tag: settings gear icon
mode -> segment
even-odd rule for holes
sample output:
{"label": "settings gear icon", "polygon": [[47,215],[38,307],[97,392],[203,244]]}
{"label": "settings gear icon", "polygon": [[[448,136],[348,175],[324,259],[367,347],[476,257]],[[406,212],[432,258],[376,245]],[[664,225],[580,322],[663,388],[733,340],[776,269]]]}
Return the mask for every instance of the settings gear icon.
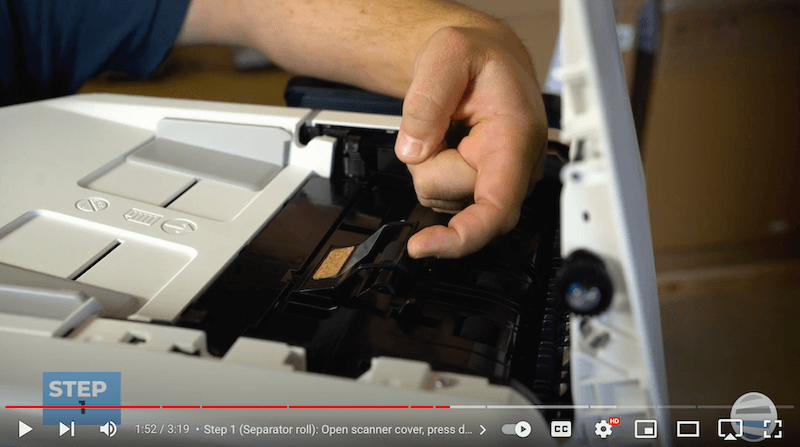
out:
{"label": "settings gear icon", "polygon": [[602,420],[595,424],[595,434],[600,437],[604,439],[612,434],[612,427],[606,420]]}

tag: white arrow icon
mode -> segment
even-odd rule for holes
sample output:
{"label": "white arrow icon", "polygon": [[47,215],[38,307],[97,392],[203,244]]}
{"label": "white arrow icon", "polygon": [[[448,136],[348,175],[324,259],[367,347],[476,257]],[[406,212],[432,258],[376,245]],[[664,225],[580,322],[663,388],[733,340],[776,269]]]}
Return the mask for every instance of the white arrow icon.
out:
{"label": "white arrow icon", "polygon": [[163,223],[161,227],[163,231],[175,235],[180,235],[189,233],[193,232],[197,229],[197,225],[193,222],[185,219],[173,219]]}
{"label": "white arrow icon", "polygon": [[191,228],[188,224],[184,223],[166,223],[163,227],[168,228],[173,232],[178,234],[182,233],[185,233],[192,230],[191,229]]}
{"label": "white arrow icon", "polygon": [[519,421],[515,426],[515,433],[518,437],[523,438],[528,437],[531,432],[531,428],[530,424],[526,421]]}
{"label": "white arrow icon", "polygon": [[18,437],[22,437],[27,434],[34,429],[28,425],[20,420],[18,420],[18,433],[19,433]]}
{"label": "white arrow icon", "polygon": [[480,433],[480,435],[483,435],[485,433],[486,429],[483,425],[480,425],[480,426],[482,430]]}

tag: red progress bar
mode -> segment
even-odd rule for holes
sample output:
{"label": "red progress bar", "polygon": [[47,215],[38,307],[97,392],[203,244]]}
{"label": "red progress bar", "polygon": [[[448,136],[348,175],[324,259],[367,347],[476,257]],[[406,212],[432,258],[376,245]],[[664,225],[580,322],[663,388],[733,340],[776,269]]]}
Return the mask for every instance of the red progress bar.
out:
{"label": "red progress bar", "polygon": [[202,408],[207,409],[285,409],[289,407],[285,405],[279,406],[281,405],[203,405]]}
{"label": "red progress bar", "polygon": [[449,409],[450,405],[436,405],[419,406],[397,405],[299,405],[295,406],[279,405],[189,405],[186,406],[178,405],[150,406],[146,405],[6,405],[5,409],[162,409],[262,409],[285,409],[289,408],[294,409],[406,409],[410,408],[415,409]]}
{"label": "red progress bar", "polygon": [[406,409],[410,407],[406,405],[400,406],[378,405],[304,405],[302,406],[289,406],[289,408],[296,409]]}

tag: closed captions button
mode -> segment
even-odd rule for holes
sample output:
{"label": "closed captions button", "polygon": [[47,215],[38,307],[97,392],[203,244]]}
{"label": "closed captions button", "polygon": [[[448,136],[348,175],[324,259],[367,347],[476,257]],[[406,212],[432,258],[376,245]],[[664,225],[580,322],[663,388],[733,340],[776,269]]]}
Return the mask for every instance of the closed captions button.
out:
{"label": "closed captions button", "polygon": [[551,421],[551,437],[556,438],[567,438],[571,437],[572,423],[571,421]]}

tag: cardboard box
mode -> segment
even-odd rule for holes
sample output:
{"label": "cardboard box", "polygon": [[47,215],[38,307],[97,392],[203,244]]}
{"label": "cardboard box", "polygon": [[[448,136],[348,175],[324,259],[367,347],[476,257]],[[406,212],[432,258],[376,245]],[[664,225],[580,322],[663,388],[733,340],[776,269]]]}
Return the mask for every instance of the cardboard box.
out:
{"label": "cardboard box", "polygon": [[694,2],[667,1],[644,133],[644,164],[655,249],[737,243],[797,232],[800,225],[800,102],[798,76],[800,61],[800,6],[797,2],[739,1],[729,4],[714,1]]}
{"label": "cardboard box", "polygon": [[559,0],[543,0],[531,1],[509,0],[458,0],[458,2],[476,10],[490,15],[500,20],[513,30],[519,36],[533,60],[536,71],[537,79],[540,85],[544,84],[551,58],[555,47],[559,26]]}
{"label": "cardboard box", "polygon": [[[560,0],[521,1],[517,0],[457,0],[461,3],[479,11],[484,12],[500,20],[516,32],[526,47],[533,60],[540,85],[544,86],[548,71],[555,48],[559,27]],[[637,19],[639,9],[645,0],[613,0],[613,5],[617,19],[624,68],[630,89],[632,85],[635,66]]]}

